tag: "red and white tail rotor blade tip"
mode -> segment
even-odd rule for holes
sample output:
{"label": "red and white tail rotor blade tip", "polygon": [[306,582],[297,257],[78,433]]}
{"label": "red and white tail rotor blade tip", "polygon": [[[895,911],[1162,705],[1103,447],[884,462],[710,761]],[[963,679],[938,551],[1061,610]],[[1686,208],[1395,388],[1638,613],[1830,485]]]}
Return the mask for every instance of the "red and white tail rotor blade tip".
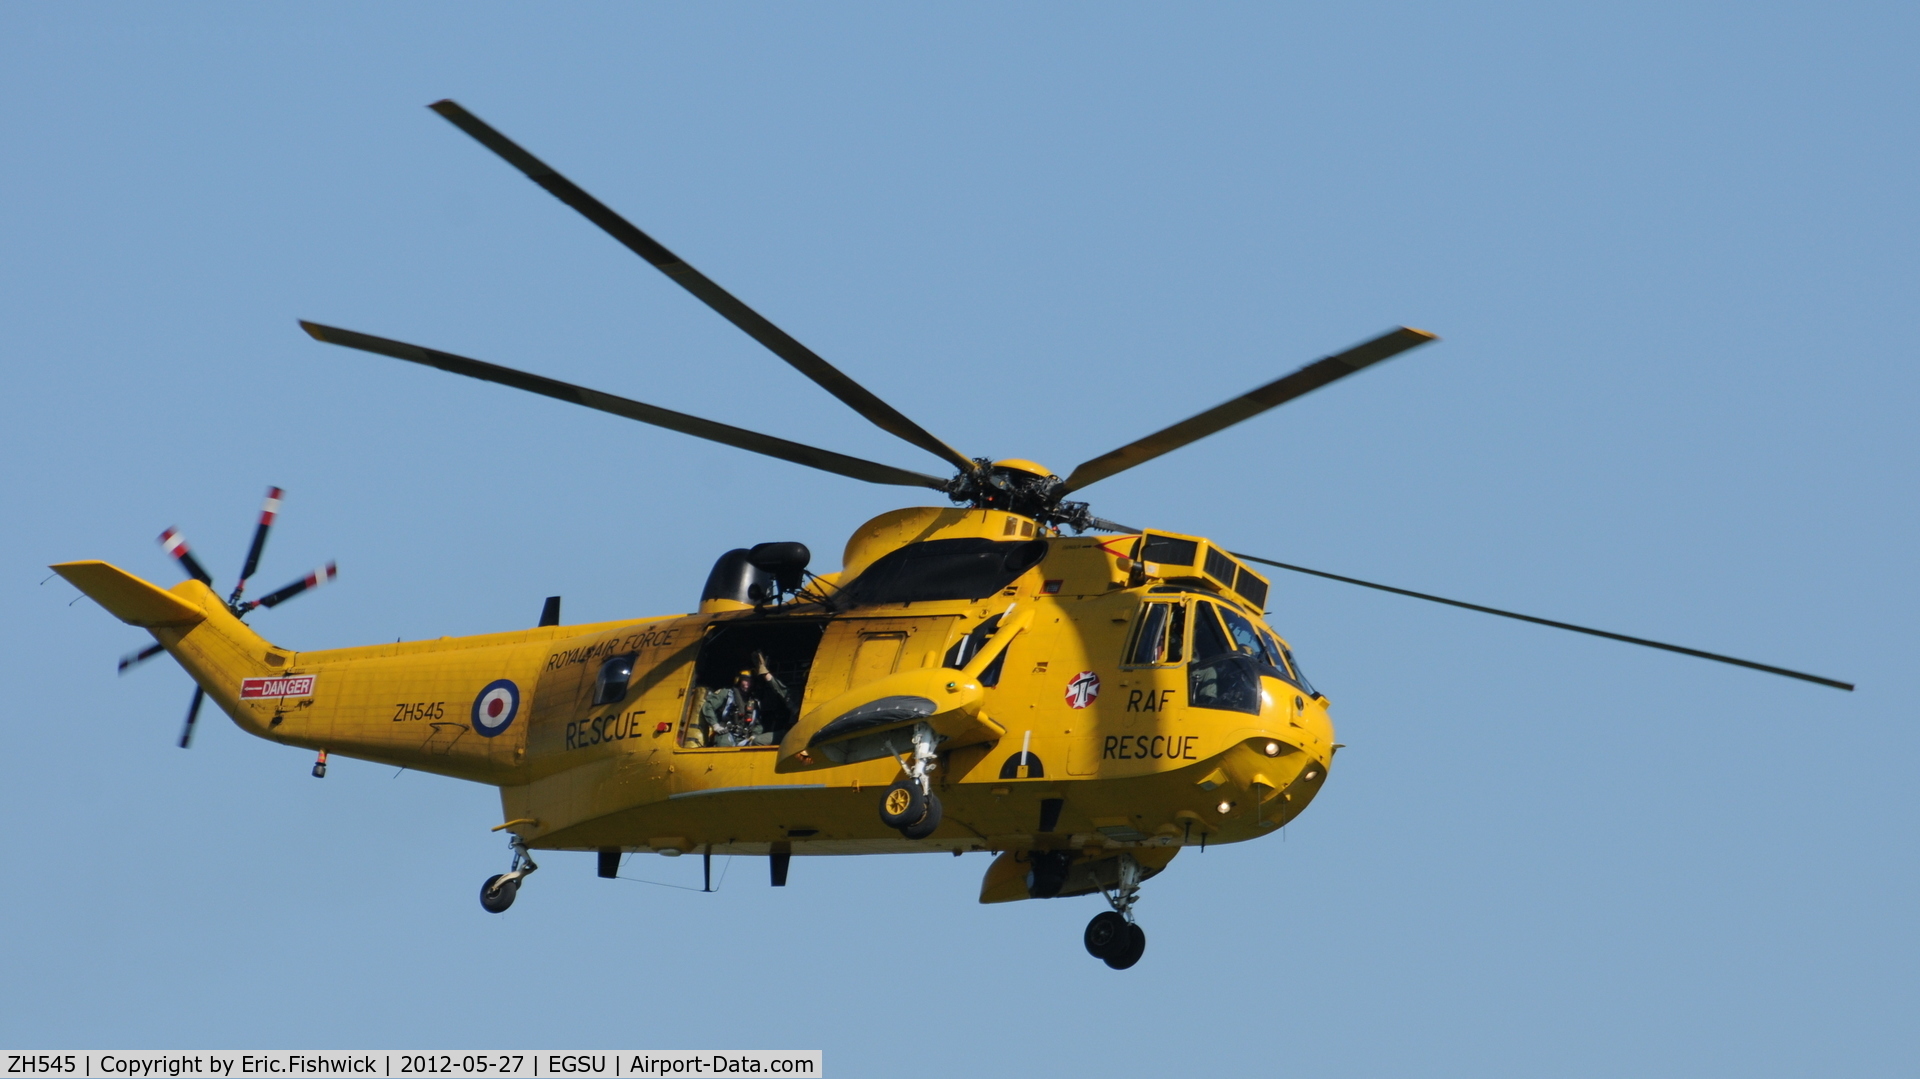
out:
{"label": "red and white tail rotor blade tip", "polygon": [[176,559],[192,578],[210,586],[212,579],[194,557],[183,535],[175,528],[169,527],[160,535],[159,541],[166,553]]}
{"label": "red and white tail rotor blade tip", "polygon": [[337,567],[336,562],[330,561],[295,582],[263,597],[244,605],[242,610],[251,610],[257,607],[271,608],[301,593],[332,581],[337,577]]}
{"label": "red and white tail rotor blade tip", "polygon": [[264,500],[256,530],[252,538],[243,568],[229,601],[229,607],[237,606],[249,580],[257,569],[268,535],[277,518],[284,492],[280,487],[270,487]]}

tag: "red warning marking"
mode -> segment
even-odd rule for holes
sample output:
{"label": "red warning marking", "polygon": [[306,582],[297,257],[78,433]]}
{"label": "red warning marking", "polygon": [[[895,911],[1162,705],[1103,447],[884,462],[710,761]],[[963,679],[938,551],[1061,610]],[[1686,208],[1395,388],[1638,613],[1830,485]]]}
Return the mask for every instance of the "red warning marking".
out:
{"label": "red warning marking", "polygon": [[316,675],[291,675],[243,679],[241,686],[240,698],[244,700],[253,699],[281,699],[313,696]]}

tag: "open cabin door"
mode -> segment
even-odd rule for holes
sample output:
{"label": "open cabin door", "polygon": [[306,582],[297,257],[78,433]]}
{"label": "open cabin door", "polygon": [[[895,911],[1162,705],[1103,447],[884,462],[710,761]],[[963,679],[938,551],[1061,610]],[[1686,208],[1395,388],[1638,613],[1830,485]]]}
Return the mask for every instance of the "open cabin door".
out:
{"label": "open cabin door", "polygon": [[817,618],[748,618],[713,623],[701,640],[678,729],[677,745],[681,749],[749,749],[777,746],[781,735],[797,721],[816,668],[827,621]]}

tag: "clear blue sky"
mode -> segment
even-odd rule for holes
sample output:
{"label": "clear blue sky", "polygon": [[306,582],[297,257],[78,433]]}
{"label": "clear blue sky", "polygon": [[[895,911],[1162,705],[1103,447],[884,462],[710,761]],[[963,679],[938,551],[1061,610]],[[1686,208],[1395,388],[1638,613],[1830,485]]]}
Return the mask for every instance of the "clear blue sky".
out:
{"label": "clear blue sky", "polygon": [[[1912,5],[903,6],[79,5],[0,6],[0,611],[0,792],[11,880],[0,892],[0,1043],[106,1047],[820,1046],[837,1074],[1663,1075],[1909,1074],[1916,1056],[1916,430],[1916,21]],[[1855,695],[1296,577],[1277,581],[1273,618],[1332,701],[1344,751],[1324,796],[1282,838],[1183,856],[1144,892],[1147,958],[1118,974],[1084,956],[1077,937],[1098,899],[977,906],[984,856],[801,861],[778,892],[758,861],[733,863],[720,896],[595,879],[591,855],[551,855],[506,917],[479,910],[478,883],[506,866],[492,790],[344,760],[316,783],[303,753],[247,738],[215,714],[189,753],[173,748],[190,683],[165,662],[117,680],[113,660],[142,639],[45,574],[49,561],[99,556],[171,585],[155,533],[177,523],[229,581],[265,485],[289,491],[262,584],[337,557],[340,583],[255,620],[275,641],[305,649],[527,626],[555,592],[573,621],[684,611],[720,550],[761,540],[802,539],[831,567],[848,531],[901,495],[304,338],[300,316],[425,343],[922,470],[939,463],[873,429],[423,107],[449,95],[520,140],[920,422],[970,452],[1072,464],[1401,322],[1445,340],[1091,490],[1097,511],[1309,565],[1858,680]],[[687,886],[698,863],[646,858],[628,872]]]}

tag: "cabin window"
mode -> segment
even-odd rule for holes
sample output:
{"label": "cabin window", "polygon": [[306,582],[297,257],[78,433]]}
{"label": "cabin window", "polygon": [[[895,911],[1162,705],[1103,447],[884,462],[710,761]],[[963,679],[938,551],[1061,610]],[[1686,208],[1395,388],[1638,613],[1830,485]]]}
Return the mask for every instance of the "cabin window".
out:
{"label": "cabin window", "polygon": [[776,745],[798,718],[799,709],[825,624],[822,620],[744,620],[719,623],[703,638],[681,723],[679,745],[683,748],[733,748]]}
{"label": "cabin window", "polygon": [[1047,553],[1046,540],[1000,541],[977,538],[952,538],[912,543],[880,557],[833,598],[837,608],[934,601],[983,598],[1003,589],[1041,561]]}
{"label": "cabin window", "polygon": [[609,658],[602,663],[597,677],[593,702],[595,706],[622,702],[626,698],[636,659],[635,654],[626,654]]}
{"label": "cabin window", "polygon": [[1260,709],[1259,665],[1251,655],[1241,650],[1220,619],[1221,612],[1211,603],[1195,603],[1194,608],[1194,658],[1189,671],[1189,704],[1194,707],[1238,711],[1256,715]]}
{"label": "cabin window", "polygon": [[1186,632],[1186,607],[1180,603],[1157,602],[1145,604],[1136,622],[1136,629],[1126,653],[1125,664],[1131,666],[1145,666],[1180,663],[1184,657]]}
{"label": "cabin window", "polygon": [[[943,666],[954,669],[961,669],[974,659],[989,642],[998,629],[1002,618],[999,613],[984,620],[950,647],[943,660]],[[1002,646],[1000,654],[990,661],[982,671],[979,680],[982,686],[990,688],[997,686],[1005,662],[1007,646]]]}
{"label": "cabin window", "polygon": [[949,648],[943,660],[943,665],[949,668],[958,669],[962,668],[977,655],[983,645],[999,626],[1002,615],[996,614],[985,619],[957,641]]}

